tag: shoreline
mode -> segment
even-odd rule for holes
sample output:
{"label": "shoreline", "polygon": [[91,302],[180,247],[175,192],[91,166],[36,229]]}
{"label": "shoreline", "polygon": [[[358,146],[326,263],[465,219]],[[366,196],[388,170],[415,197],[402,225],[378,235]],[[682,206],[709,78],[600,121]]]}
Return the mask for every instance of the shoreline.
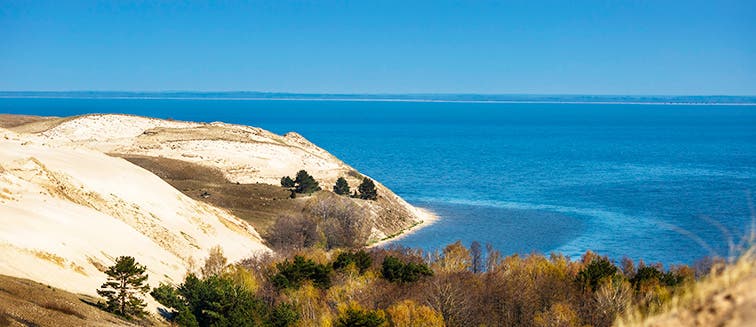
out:
{"label": "shoreline", "polygon": [[436,213],[427,208],[415,207],[413,206],[417,212],[417,215],[421,218],[420,222],[392,236],[387,236],[387,237],[376,242],[366,246],[366,248],[373,248],[385,245],[392,242],[399,240],[418,231],[419,230],[435,224],[440,218]]}

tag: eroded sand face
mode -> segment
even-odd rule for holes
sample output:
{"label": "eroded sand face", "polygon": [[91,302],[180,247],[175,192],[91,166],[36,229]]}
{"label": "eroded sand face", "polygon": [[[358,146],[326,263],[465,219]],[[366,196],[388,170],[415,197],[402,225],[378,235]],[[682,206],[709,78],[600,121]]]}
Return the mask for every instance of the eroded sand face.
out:
{"label": "eroded sand face", "polygon": [[251,226],[223,210],[190,199],[154,175],[122,159],[109,156],[97,151],[60,142],[50,142],[49,138],[16,133],[0,129],[0,274],[28,278],[73,292],[94,295],[97,288],[106,279],[102,269],[112,264],[117,255],[130,255],[149,268],[149,284],[156,286],[161,282],[181,282],[190,266],[202,262],[212,246],[220,245],[231,262],[269,250]]}

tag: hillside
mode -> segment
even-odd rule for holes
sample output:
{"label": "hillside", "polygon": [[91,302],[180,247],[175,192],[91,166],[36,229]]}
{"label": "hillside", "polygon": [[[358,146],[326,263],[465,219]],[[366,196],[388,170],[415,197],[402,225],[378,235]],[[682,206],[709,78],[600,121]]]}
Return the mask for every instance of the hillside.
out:
{"label": "hillside", "polygon": [[[163,178],[177,188],[193,198],[226,208],[263,230],[281,213],[300,210],[303,204],[296,201],[288,201],[278,186],[282,176],[294,176],[298,170],[304,169],[317,179],[323,189],[330,189],[338,177],[345,177],[354,190],[364,175],[294,132],[281,136],[259,128],[221,123],[200,123],[172,121],[125,115],[87,115],[78,117],[44,120],[14,126],[13,130],[34,134],[44,139],[47,144],[82,147],[126,158]],[[428,218],[424,212],[410,205],[377,181],[378,201],[353,200],[356,204],[367,209],[373,222],[373,242],[394,235],[420,223]],[[239,201],[228,197],[240,191],[251,201]],[[191,176],[181,172],[187,168],[197,173]],[[209,196],[201,197],[207,191]]]}
{"label": "hillside", "polygon": [[223,210],[187,197],[153,174],[124,160],[85,148],[54,144],[46,139],[31,135],[22,135],[0,128],[0,274],[26,278],[76,293],[93,295],[105,278],[103,271],[119,255],[130,255],[148,267],[149,283],[154,286],[161,282],[180,282],[184,277],[188,268],[203,262],[210,247],[221,246],[229,260],[234,261],[268,250],[252,226]]}
{"label": "hillside", "polygon": [[54,326],[58,327],[93,326],[137,326],[118,317],[103,311],[85,302],[92,299],[87,299],[69,292],[29,280],[0,275],[0,326]]}

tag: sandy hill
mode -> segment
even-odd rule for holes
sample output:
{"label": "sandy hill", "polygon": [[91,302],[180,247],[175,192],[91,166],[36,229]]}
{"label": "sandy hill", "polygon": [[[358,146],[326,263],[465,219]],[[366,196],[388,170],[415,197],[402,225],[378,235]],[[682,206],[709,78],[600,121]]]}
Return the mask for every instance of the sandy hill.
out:
{"label": "sandy hill", "polygon": [[76,293],[92,294],[105,279],[103,271],[119,255],[130,255],[148,267],[149,283],[154,286],[161,282],[181,282],[190,266],[203,261],[211,247],[220,245],[231,262],[267,250],[252,226],[223,210],[187,197],[153,174],[121,158],[113,157],[85,147],[75,147],[30,134],[20,134],[0,128],[0,274],[26,278]]}
{"label": "sandy hill", "polygon": [[[34,121],[28,119],[12,127],[16,131],[39,136],[45,143],[55,146],[80,147],[124,157],[154,172],[165,171],[167,160],[189,163],[217,171],[230,183],[245,185],[279,185],[282,176],[294,176],[299,169],[304,169],[317,179],[324,189],[330,189],[338,177],[345,177],[354,190],[364,176],[324,150],[311,143],[299,134],[291,133],[281,136],[259,128],[221,123],[200,123],[172,121],[125,115],[96,115]],[[427,219],[427,215],[422,211],[410,205],[381,184],[376,182],[379,194],[378,201],[354,201],[359,205],[367,208],[374,221],[373,239],[377,240],[396,234]],[[261,205],[276,205],[273,200]],[[263,228],[269,221],[256,226]],[[272,194],[276,190],[266,190]],[[278,195],[269,195],[272,199]]]}

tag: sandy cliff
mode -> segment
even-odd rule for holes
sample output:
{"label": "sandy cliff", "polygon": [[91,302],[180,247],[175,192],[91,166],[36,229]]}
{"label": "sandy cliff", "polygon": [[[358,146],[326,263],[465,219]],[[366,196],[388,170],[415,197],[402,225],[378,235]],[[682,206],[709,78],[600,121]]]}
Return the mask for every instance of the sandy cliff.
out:
{"label": "sandy cliff", "polygon": [[181,282],[192,262],[201,264],[211,246],[220,245],[229,259],[235,261],[269,249],[262,244],[258,234],[251,226],[225,211],[191,199],[176,190],[155,175],[124,160],[90,149],[65,142],[52,142],[47,138],[0,129],[0,274],[27,278],[77,293],[90,294],[105,280],[104,267],[111,265],[116,256],[129,255],[148,267],[149,283],[154,286],[161,282]]}
{"label": "sandy cliff", "polygon": [[[172,121],[125,115],[87,115],[22,126],[18,129],[28,132],[33,132],[50,144],[87,148],[116,155],[134,155],[175,159],[198,164],[219,170],[230,181],[236,183],[262,183],[278,185],[282,176],[294,176],[298,170],[305,169],[316,178],[324,189],[330,189],[338,177],[345,177],[354,190],[361,181],[362,174],[296,133],[289,133],[283,136],[272,133],[259,128],[221,123],[197,123]],[[376,182],[380,198],[376,201],[354,201],[368,209],[374,222],[374,240],[398,233],[421,222],[428,215],[410,205],[381,184]]]}

